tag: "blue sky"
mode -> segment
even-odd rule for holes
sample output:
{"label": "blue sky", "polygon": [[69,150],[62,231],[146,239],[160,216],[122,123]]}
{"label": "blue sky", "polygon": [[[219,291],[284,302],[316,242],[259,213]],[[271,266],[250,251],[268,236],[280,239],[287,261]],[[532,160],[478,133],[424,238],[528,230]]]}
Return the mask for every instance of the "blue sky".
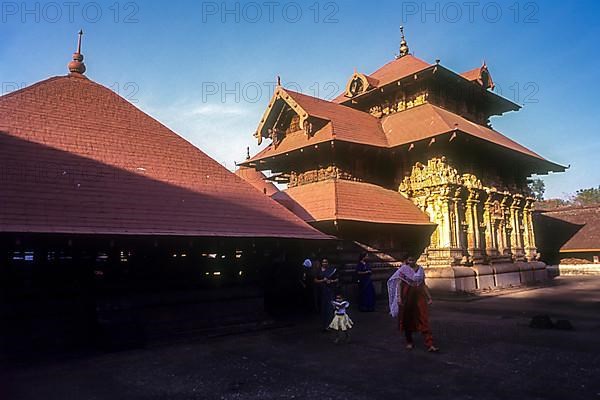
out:
{"label": "blue sky", "polygon": [[548,197],[564,197],[575,190],[600,185],[600,145],[596,120],[600,62],[597,40],[600,36],[600,3],[593,1],[484,1],[460,2],[386,1],[266,1],[248,2],[178,1],[171,4],[157,1],[0,2],[0,79],[3,93],[55,75],[64,75],[76,42],[76,32],[82,27],[85,32],[83,47],[88,77],[116,91],[202,149],[231,170],[235,161],[243,160],[248,145],[254,154],[258,149],[252,135],[271,96],[277,74],[281,75],[283,85],[310,94],[328,98],[340,91],[355,68],[368,74],[392,59],[399,45],[399,25],[404,25],[410,49],[418,57],[432,63],[436,59],[450,69],[460,72],[477,67],[485,60],[502,95],[524,106],[522,110],[491,120],[495,128],[554,162],[571,166],[567,173],[545,176]]}

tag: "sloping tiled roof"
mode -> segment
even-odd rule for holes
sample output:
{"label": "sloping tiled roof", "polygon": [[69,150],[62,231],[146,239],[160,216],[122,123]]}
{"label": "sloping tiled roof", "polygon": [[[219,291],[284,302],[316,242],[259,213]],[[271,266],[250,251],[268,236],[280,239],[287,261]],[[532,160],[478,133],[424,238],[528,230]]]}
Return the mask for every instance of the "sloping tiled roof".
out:
{"label": "sloping tiled roof", "polygon": [[[407,55],[398,59],[392,60],[371,74],[369,75],[365,75],[370,84],[375,87],[381,87],[424,70],[432,66],[432,65],[412,55]],[[335,98],[332,102],[341,103],[350,100],[343,92]]]}
{"label": "sloping tiled roof", "polygon": [[543,211],[542,215],[580,227],[579,229],[573,229],[574,233],[562,246],[560,249],[561,252],[567,252],[593,250],[600,251],[600,206],[591,206],[589,207],[573,207],[551,211]]}
{"label": "sloping tiled roof", "polygon": [[328,121],[324,126],[309,136],[302,130],[286,134],[285,138],[276,146],[271,144],[249,160],[253,161],[281,154],[315,144],[336,140],[381,147],[387,147],[387,141],[378,119],[369,114],[352,108],[314,97],[285,89],[279,89],[285,91],[303,110],[313,117]]}
{"label": "sloping tiled roof", "polygon": [[[398,146],[430,138],[456,130],[532,157],[550,163],[541,156],[494,130],[472,122],[458,115],[428,103],[382,118],[382,125],[390,147]],[[555,164],[556,167],[565,168]]]}
{"label": "sloping tiled roof", "polygon": [[332,125],[331,135],[337,139],[356,143],[367,144],[377,146],[386,146],[387,142],[382,130],[378,119],[367,113],[311,96],[287,90],[286,90],[303,109],[311,116],[331,121]]}
{"label": "sloping tiled roof", "polygon": [[256,170],[257,169],[242,166],[235,171],[235,174],[249,183],[262,193],[268,195],[266,196],[271,196],[280,190],[271,182],[266,180],[266,175],[260,171]]}
{"label": "sloping tiled roof", "polygon": [[337,179],[333,179],[325,181],[288,188],[284,193],[296,203],[292,210],[308,222],[342,220],[376,223],[411,225],[432,225],[427,215],[423,212],[409,200],[396,191],[388,190],[373,184]]}
{"label": "sloping tiled roof", "polygon": [[470,121],[465,118],[430,103],[425,104],[378,119],[365,112],[359,111],[349,107],[290,91],[291,96],[311,115],[331,121],[309,137],[302,131],[288,133],[277,146],[271,144],[249,160],[256,161],[331,140],[337,140],[388,148],[404,145],[432,138],[456,130],[547,163],[554,171],[561,171],[566,168],[551,162],[534,152],[494,130]]}
{"label": "sloping tiled roof", "polygon": [[52,78],[0,98],[0,200],[0,232],[40,232],[100,234],[172,235],[235,237],[279,237],[317,239],[329,238],[227,170],[191,144],[108,89],[81,76],[66,76]]}
{"label": "sloping tiled roof", "polygon": [[387,84],[421,71],[431,66],[432,65],[412,55],[405,55],[386,64],[369,76],[379,81],[379,87],[383,86]]}
{"label": "sloping tiled roof", "polygon": [[471,70],[461,73],[460,75],[466,79],[470,81],[474,81],[480,78],[481,72],[481,67],[478,67]]}

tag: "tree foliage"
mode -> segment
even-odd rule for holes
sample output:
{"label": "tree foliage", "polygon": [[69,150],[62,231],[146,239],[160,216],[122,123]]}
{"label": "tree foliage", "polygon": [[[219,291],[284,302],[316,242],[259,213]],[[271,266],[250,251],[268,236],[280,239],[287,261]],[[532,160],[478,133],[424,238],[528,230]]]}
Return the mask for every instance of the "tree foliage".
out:
{"label": "tree foliage", "polygon": [[[558,199],[560,198],[542,200],[536,203],[536,207],[540,209],[552,209],[573,206],[579,207],[586,206],[600,205],[600,185],[596,188],[590,188],[577,190],[575,194],[568,197],[568,199]],[[536,198],[535,193],[532,192]]]}
{"label": "tree foliage", "polygon": [[542,179],[538,178],[531,180],[528,185],[534,198],[538,201],[540,201],[544,200],[545,186],[545,184]]}
{"label": "tree foliage", "polygon": [[574,205],[584,206],[600,204],[600,186],[596,187],[598,188],[593,188],[581,189],[577,191],[573,199]]}

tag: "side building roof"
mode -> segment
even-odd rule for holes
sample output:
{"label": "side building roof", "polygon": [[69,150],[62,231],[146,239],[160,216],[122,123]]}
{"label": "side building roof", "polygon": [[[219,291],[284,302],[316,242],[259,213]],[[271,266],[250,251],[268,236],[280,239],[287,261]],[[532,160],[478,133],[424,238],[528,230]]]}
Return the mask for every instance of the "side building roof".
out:
{"label": "side building roof", "polygon": [[408,199],[396,191],[388,190],[374,184],[338,179],[328,180],[289,188],[284,193],[295,202],[293,211],[307,222],[333,221],[340,220],[401,225],[434,225],[422,211]]}
{"label": "side building roof", "polygon": [[0,232],[208,236],[227,237],[262,237],[324,239],[330,238],[321,233],[226,169],[190,143],[107,88],[95,83],[79,73],[48,79],[0,98],[0,199]]}
{"label": "side building roof", "polygon": [[[560,253],[595,251],[600,251],[600,205],[595,206],[581,207],[570,207],[556,210],[542,211],[538,213],[546,219],[544,222],[548,230],[547,235],[552,236],[568,234],[559,250]],[[558,229],[558,232],[552,230]]]}

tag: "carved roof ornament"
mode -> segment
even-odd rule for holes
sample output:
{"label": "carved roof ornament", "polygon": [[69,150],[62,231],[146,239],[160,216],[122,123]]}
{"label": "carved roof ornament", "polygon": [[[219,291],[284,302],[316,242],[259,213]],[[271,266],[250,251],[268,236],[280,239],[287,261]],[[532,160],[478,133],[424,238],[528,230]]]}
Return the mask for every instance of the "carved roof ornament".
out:
{"label": "carved roof ornament", "polygon": [[479,82],[485,89],[489,89],[494,90],[495,86],[495,85],[489,72],[487,65],[485,61],[484,60],[482,66],[480,69],[480,73]]}
{"label": "carved roof ornament", "polygon": [[84,74],[86,70],[86,66],[83,62],[84,57],[81,53],[81,46],[82,42],[83,30],[78,31],[78,43],[76,52],[73,55],[73,59],[68,65],[69,72],[72,74]]}
{"label": "carved roof ornament", "polygon": [[375,87],[376,86],[376,82],[368,77],[364,74],[355,71],[351,78],[348,80],[345,91],[345,96],[351,98],[359,95]]}
{"label": "carved roof ornament", "polygon": [[259,146],[262,142],[262,138],[277,138],[274,141],[276,147],[282,137],[283,132],[278,131],[276,124],[279,117],[287,105],[293,112],[297,114],[299,118],[298,125],[310,135],[312,131],[312,124],[308,121],[309,117],[308,112],[301,107],[286,91],[283,87],[277,86],[274,93],[254,135],[258,141]]}
{"label": "carved roof ornament", "polygon": [[409,54],[409,48],[405,39],[404,31],[404,27],[400,25],[401,39],[399,53],[396,57],[396,59],[398,59],[405,56]]}

